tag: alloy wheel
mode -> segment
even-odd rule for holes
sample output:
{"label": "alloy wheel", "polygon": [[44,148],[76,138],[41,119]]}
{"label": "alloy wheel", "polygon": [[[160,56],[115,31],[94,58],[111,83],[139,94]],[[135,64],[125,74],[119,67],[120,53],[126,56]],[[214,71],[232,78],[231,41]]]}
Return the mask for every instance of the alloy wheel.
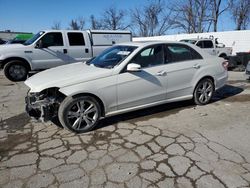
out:
{"label": "alloy wheel", "polygon": [[98,119],[98,111],[97,107],[95,103],[89,100],[80,100],[82,101],[77,101],[71,105],[71,106],[66,114],[67,118],[68,121],[72,129],[79,131],[80,131],[83,129],[87,129],[95,124]]}

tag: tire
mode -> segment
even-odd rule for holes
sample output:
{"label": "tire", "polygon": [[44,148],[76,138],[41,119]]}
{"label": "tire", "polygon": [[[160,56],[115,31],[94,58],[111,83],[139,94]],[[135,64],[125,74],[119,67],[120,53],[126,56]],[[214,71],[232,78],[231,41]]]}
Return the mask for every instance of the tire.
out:
{"label": "tire", "polygon": [[208,104],[211,100],[215,90],[214,84],[212,80],[208,78],[207,78],[200,80],[196,87],[194,91],[193,97],[194,95],[194,100],[195,104],[199,105],[203,105]]}
{"label": "tire", "polygon": [[18,81],[22,81],[26,80],[29,70],[28,66],[22,61],[18,60],[11,60],[13,61],[9,61],[4,67],[4,73],[6,77],[7,78],[12,81],[16,82]]}
{"label": "tire", "polygon": [[64,128],[59,120],[58,115],[57,117],[53,117],[51,120],[52,123],[59,128],[62,128],[60,129]]}
{"label": "tire", "polygon": [[98,123],[99,119],[101,115],[101,109],[99,104],[96,100],[95,98],[88,96],[79,96],[77,97],[68,97],[64,99],[59,108],[58,114],[59,120],[64,128],[76,133],[82,133],[87,132],[93,129]]}

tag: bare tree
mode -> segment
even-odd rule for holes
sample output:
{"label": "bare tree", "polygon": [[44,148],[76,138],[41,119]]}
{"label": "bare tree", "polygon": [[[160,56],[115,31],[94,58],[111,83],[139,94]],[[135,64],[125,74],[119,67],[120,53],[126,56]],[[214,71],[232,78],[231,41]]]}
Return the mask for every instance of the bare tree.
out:
{"label": "bare tree", "polygon": [[236,30],[242,30],[246,29],[250,21],[250,0],[232,0],[231,13],[232,11],[233,20],[235,21],[236,25]]}
{"label": "bare tree", "polygon": [[222,0],[211,0],[211,2],[210,2],[212,14],[211,13],[212,18],[211,20],[213,24],[213,31],[216,32],[217,32],[217,28],[219,16],[227,10],[230,6],[230,2],[228,0],[227,4],[224,5],[224,7],[222,7]]}
{"label": "bare tree", "polygon": [[82,17],[77,18],[79,19],[72,19],[69,24],[69,29],[76,30],[83,30],[85,25],[85,19]]}
{"label": "bare tree", "polygon": [[207,31],[209,30],[208,24],[211,19],[211,12],[208,8],[210,4],[210,0],[184,0],[186,1],[181,1],[177,2],[176,1],[174,5],[172,5],[172,9],[175,13],[175,17],[172,20],[174,24],[175,27],[178,28],[183,29],[185,32],[190,33],[195,33]]}
{"label": "bare tree", "polygon": [[101,20],[102,24],[102,28],[104,29],[117,30],[121,29],[125,29],[130,25],[125,25],[124,21],[125,17],[126,14],[124,10],[119,10],[115,7],[112,6],[112,7],[107,8],[102,15],[103,19]]}
{"label": "bare tree", "polygon": [[171,11],[169,11],[163,2],[163,1],[159,0],[156,0],[152,1],[147,5],[142,8],[136,8],[132,10],[131,11],[131,15],[132,23],[134,27],[134,29],[137,34],[137,35],[146,37],[147,36],[152,36],[165,34],[167,30],[171,28],[172,24],[170,20]]}
{"label": "bare tree", "polygon": [[97,20],[94,16],[95,15],[91,15],[90,17],[91,29],[102,29],[102,26],[101,21]]}
{"label": "bare tree", "polygon": [[59,21],[54,21],[52,26],[51,29],[56,30],[62,29],[61,28],[61,22]]}

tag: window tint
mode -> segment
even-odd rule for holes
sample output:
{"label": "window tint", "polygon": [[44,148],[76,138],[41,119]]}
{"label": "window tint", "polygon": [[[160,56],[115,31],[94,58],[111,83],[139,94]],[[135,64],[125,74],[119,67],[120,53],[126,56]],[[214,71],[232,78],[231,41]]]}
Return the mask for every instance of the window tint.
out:
{"label": "window tint", "polygon": [[72,46],[84,46],[85,44],[84,38],[82,33],[74,33],[76,32],[72,33],[74,32],[66,34],[68,35],[69,45]]}
{"label": "window tint", "polygon": [[203,41],[199,41],[199,43],[198,41],[196,45],[201,48],[203,48]]}
{"label": "window tint", "polygon": [[213,42],[209,40],[204,40],[206,41],[199,41],[196,45],[201,48],[213,48]]}
{"label": "window tint", "polygon": [[191,53],[193,61],[195,59],[203,59],[201,55],[196,51],[194,49],[190,48]]}
{"label": "window tint", "polygon": [[204,41],[204,48],[213,48],[213,42],[211,41]]}
{"label": "window tint", "polygon": [[165,59],[166,63],[168,63],[184,61],[196,59],[202,59],[201,55],[197,52],[191,48],[187,46],[178,44],[168,44],[166,47],[166,55]]}
{"label": "window tint", "polygon": [[143,50],[134,57],[131,61],[131,63],[135,63],[141,65],[142,68],[147,67],[155,66],[164,63],[164,53],[163,46],[161,45],[157,45],[155,46],[149,47]]}
{"label": "window tint", "polygon": [[51,46],[63,46],[63,42],[62,33],[58,32],[54,32],[52,33],[48,33],[43,36],[41,40],[42,40],[43,47],[46,47],[44,48]]}

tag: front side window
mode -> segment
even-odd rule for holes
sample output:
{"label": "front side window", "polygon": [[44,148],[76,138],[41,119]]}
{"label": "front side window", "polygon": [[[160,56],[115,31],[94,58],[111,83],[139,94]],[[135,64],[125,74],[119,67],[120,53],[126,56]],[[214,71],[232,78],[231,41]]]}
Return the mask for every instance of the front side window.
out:
{"label": "front side window", "polygon": [[204,44],[203,46],[203,41],[199,41],[199,43],[198,41],[196,45],[201,48],[203,48]]}
{"label": "front side window", "polygon": [[154,66],[159,65],[164,63],[164,54],[163,45],[158,45],[154,46],[148,47],[143,50],[136,55],[131,61],[131,63],[135,63],[141,65],[142,68]]}
{"label": "front side window", "polygon": [[50,32],[52,33],[48,33],[43,36],[41,40],[42,42],[42,46],[45,48],[52,46],[63,46],[63,40],[62,33],[58,32]]}
{"label": "front side window", "polygon": [[166,55],[165,59],[166,63],[170,63],[184,61],[198,59],[202,59],[201,55],[197,52],[191,48],[187,46],[178,44],[170,44],[166,45]]}
{"label": "front side window", "polygon": [[133,46],[126,46],[120,45],[122,46],[114,46],[110,48],[109,48],[103,52],[95,58],[88,62],[87,63],[88,65],[92,65],[98,67],[104,68],[108,68],[110,69],[116,66],[117,65],[130,55],[137,47]]}
{"label": "front side window", "polygon": [[84,40],[83,33],[79,33],[74,32],[70,33],[67,33],[69,42],[70,47],[71,46],[85,46],[85,42]]}

